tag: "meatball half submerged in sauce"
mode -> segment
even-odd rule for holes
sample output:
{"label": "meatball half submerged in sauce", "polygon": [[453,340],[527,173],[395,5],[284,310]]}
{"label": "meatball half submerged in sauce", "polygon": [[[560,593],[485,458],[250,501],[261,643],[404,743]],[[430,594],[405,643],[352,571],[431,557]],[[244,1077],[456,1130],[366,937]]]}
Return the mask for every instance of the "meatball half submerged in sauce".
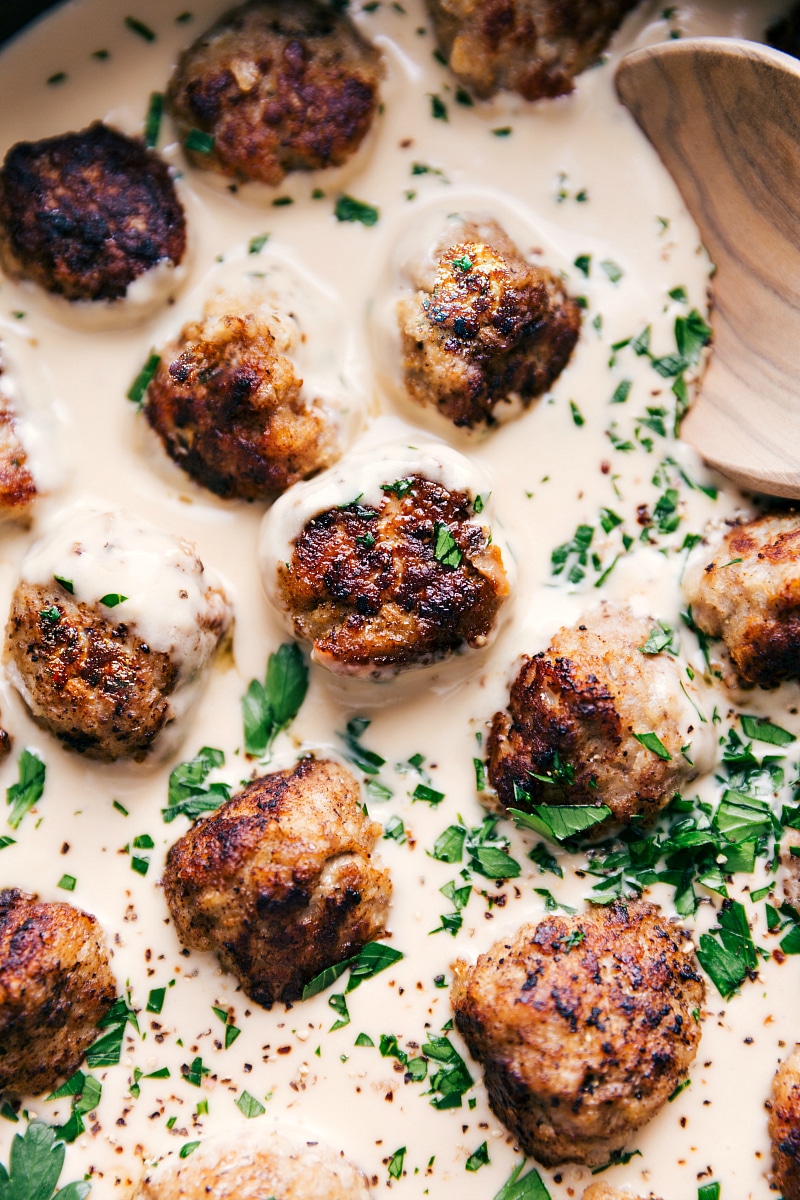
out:
{"label": "meatball half submerged in sauce", "polygon": [[205,1200],[212,1194],[216,1200],[314,1200],[368,1200],[370,1191],[365,1177],[340,1154],[318,1142],[301,1142],[281,1132],[247,1132],[208,1138],[201,1141],[188,1160],[176,1154],[168,1156],[150,1168],[135,1195],[135,1200]]}
{"label": "meatball half submerged in sauce", "polygon": [[455,1024],[482,1068],[492,1110],[514,1136],[523,1152],[547,1167],[569,1161],[594,1166],[607,1162],[640,1127],[652,1119],[686,1076],[699,1044],[704,985],[695,963],[689,935],[663,917],[655,906],[639,902],[615,904],[572,917],[552,917],[520,929],[514,938],[499,941],[472,966],[457,961],[452,996]]}
{"label": "meatball half submerged in sauce", "polygon": [[181,55],[166,96],[192,165],[239,180],[278,185],[289,171],[313,171],[344,164],[358,148],[373,122],[378,106],[381,63],[378,51],[363,38],[347,14],[317,0],[253,0],[228,12]]}
{"label": "meatball half submerged in sauce", "polygon": [[439,50],[458,79],[483,99],[502,89],[516,91],[529,101],[570,93],[574,87],[574,77],[596,62],[625,16],[640,0],[595,0],[590,5],[583,0],[425,0],[434,25]]}
{"label": "meatball half submerged in sauce", "polygon": [[469,217],[457,220],[435,248],[432,259],[409,269],[414,291],[397,302],[405,390],[411,399],[424,406],[433,406],[458,427],[490,426],[530,405],[533,399],[548,390],[566,366],[579,336],[581,320],[579,306],[566,292],[559,278],[547,268],[530,263],[496,222],[489,218]]}
{"label": "meatball half submerged in sauce", "polygon": [[[119,513],[97,511],[80,506],[66,513],[48,536],[34,546],[23,561],[6,628],[6,657],[10,677],[37,721],[72,749],[104,762],[126,757],[142,760],[167,727],[177,722],[194,699],[201,677],[232,620],[231,604],[218,577],[204,567],[191,544]],[[171,749],[172,738],[163,737],[160,749]]]}
{"label": "meatball half submerged in sauce", "polygon": [[66,903],[43,903],[17,889],[0,890],[0,1091],[35,1095],[52,1089],[60,1078],[71,1075],[78,1067],[85,1052],[97,1036],[97,1025],[115,1002],[117,991],[101,929],[96,918]]}
{"label": "meatball half submerged in sauce", "polygon": [[498,614],[510,591],[505,558],[488,522],[489,492],[474,489],[475,471],[461,456],[443,446],[431,444],[412,449],[387,448],[356,457],[281,498],[263,521],[259,553],[264,588],[296,637],[313,643],[312,658],[336,674],[378,678],[486,646],[495,632]]}
{"label": "meatball half submerged in sauce", "polygon": [[703,633],[723,640],[741,685],[773,687],[788,679],[800,679],[800,512],[770,514],[733,527],[723,526],[711,530],[689,558],[682,585],[694,622]]}
{"label": "meatball half submerged in sauce", "polygon": [[800,1048],[795,1048],[778,1068],[773,1080],[770,1100],[767,1106],[769,1110],[768,1128],[771,1141],[773,1160],[772,1181],[784,1200],[800,1200]]}
{"label": "meatball half submerged in sauce", "polygon": [[333,413],[319,401],[307,398],[291,357],[301,339],[298,325],[291,316],[278,314],[268,306],[257,306],[254,294],[243,297],[249,311],[236,310],[234,298],[223,293],[208,300],[203,318],[185,325],[178,339],[162,350],[160,362],[147,391],[144,413],[172,459],[198,483],[222,497],[261,500],[273,498],[297,482],[328,466],[339,457],[337,422]]}
{"label": "meatball half submerged in sauce", "polygon": [[236,976],[246,994],[268,1009],[277,1001],[290,1002],[302,997],[304,986],[323,970],[354,955],[384,932],[391,892],[389,873],[373,858],[373,848],[383,829],[363,814],[358,783],[348,771],[334,762],[307,758],[291,770],[279,771],[256,780],[206,819],[197,823],[169,850],[162,883],[177,932],[184,945],[198,950],[215,951],[222,966]]}
{"label": "meatball half submerged in sauce", "polygon": [[[176,272],[186,252],[186,218],[167,165],[141,143],[97,121],[80,132],[71,132],[34,142],[19,142],[8,151],[0,175],[0,263],[11,277],[32,280],[47,291],[70,301],[115,302],[132,299],[131,286],[148,280],[155,296],[170,290],[177,281]],[[148,292],[140,294],[142,304],[151,298]]]}
{"label": "meatball half submerged in sauce", "polygon": [[525,659],[511,688],[508,709],[495,715],[488,743],[488,777],[503,807],[529,811],[536,805],[605,805],[612,811],[599,828],[604,831],[607,823],[651,822],[680,788],[710,766],[714,743],[698,713],[701,701],[669,639],[657,621],[636,616],[628,609],[605,604],[587,614],[577,626],[560,629],[546,651]]}

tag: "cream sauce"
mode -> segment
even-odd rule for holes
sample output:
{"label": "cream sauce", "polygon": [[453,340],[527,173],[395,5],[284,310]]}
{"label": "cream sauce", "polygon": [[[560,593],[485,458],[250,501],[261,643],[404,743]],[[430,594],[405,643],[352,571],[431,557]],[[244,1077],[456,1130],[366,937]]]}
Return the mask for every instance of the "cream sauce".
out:
{"label": "cream sauce", "polygon": [[[92,1072],[104,1083],[98,1111],[68,1152],[62,1183],[92,1171],[95,1200],[128,1196],[145,1162],[208,1134],[278,1124],[341,1149],[385,1190],[437,1200],[491,1200],[519,1160],[510,1138],[491,1114],[480,1082],[470,1094],[477,1104],[441,1112],[375,1048],[354,1045],[357,1035],[395,1034],[404,1048],[442,1030],[450,1015],[447,990],[436,984],[458,954],[474,958],[497,938],[544,914],[543,887],[567,903],[582,903],[592,883],[567,862],[564,880],[542,873],[525,855],[534,840],[502,823],[523,874],[501,889],[477,876],[459,936],[431,932],[451,906],[439,892],[459,871],[429,856],[437,835],[460,814],[471,827],[481,821],[472,764],[476,735],[503,702],[517,656],[544,648],[555,630],[606,597],[679,627],[684,535],[747,507],[739,492],[723,482],[716,500],[698,488],[713,481],[688,448],[659,433],[653,408],[675,408],[669,384],[629,347],[610,348],[650,327],[654,354],[673,352],[675,316],[705,307],[709,265],[673,184],[613,94],[613,67],[622,52],[681,32],[758,35],[782,3],[716,0],[680,5],[668,21],[649,3],[628,18],[605,64],[583,75],[572,98],[532,107],[509,95],[469,108],[457,104],[450,74],[436,62],[421,0],[353,13],[386,56],[385,107],[366,150],[336,177],[292,178],[275,195],[295,201],[275,208],[264,189],[233,193],[185,166],[182,180],[194,246],[182,297],[141,326],[112,332],[64,323],[34,290],[6,280],[0,287],[0,313],[34,340],[67,421],[58,447],[69,476],[59,492],[41,501],[33,532],[5,529],[0,544],[0,609],[6,609],[23,554],[56,513],[87,494],[197,544],[202,560],[234,582],[236,609],[233,657],[220,662],[188,725],[179,758],[190,758],[203,744],[223,748],[227,762],[215,776],[236,785],[254,769],[243,757],[239,699],[286,634],[261,593],[257,551],[261,507],[218,501],[148,452],[150,434],[124,395],[150,352],[201,310],[229,256],[249,265],[250,239],[270,232],[269,252],[297,262],[332,298],[333,344],[324,322],[306,331],[339,367],[356,434],[377,417],[392,413],[392,359],[371,318],[395,285],[397,256],[423,213],[473,207],[517,214],[529,237],[506,225],[524,251],[561,270],[587,304],[580,345],[551,396],[486,438],[456,434],[433,414],[404,410],[427,440],[433,430],[488,474],[497,513],[517,559],[517,603],[494,645],[471,674],[426,671],[412,688],[349,686],[312,667],[310,694],[289,732],[279,737],[272,766],[289,765],[301,747],[332,752],[347,719],[359,711],[373,718],[363,740],[388,760],[380,775],[394,795],[385,804],[368,801],[376,819],[403,818],[408,840],[380,842],[395,881],[390,940],[406,958],[348,996],[351,1024],[335,1032],[327,994],[268,1014],[248,1002],[209,954],[181,954],[158,883],[167,847],[187,826],[162,822],[168,770],[82,762],[33,725],[8,679],[0,680],[3,721],[20,748],[32,746],[48,764],[44,796],[0,854],[0,882],[73,902],[98,915],[106,932],[120,989],[129,984],[142,1035],[129,1028],[120,1066]],[[672,1200],[693,1200],[699,1181],[721,1180],[723,1200],[760,1200],[769,1193],[765,1101],[776,1062],[796,1040],[797,959],[764,962],[758,980],[725,1004],[709,982],[702,1043],[690,1085],[630,1142],[643,1155],[607,1172],[608,1183]],[[216,0],[198,0],[187,23],[176,22],[186,3],[140,0],[132,8],[101,0],[74,0],[4,51],[0,60],[0,145],[47,136],[113,112],[144,116],[150,92],[163,89],[176,56],[225,7]],[[572,538],[579,523],[596,527],[584,579],[551,575],[551,550]],[[741,703],[800,734],[800,688],[790,684],[771,694],[751,693]],[[642,543],[640,522],[670,487],[677,492],[678,528]],[[374,227],[335,222],[332,202],[343,188],[381,210]],[[584,1168],[541,1171],[554,1200],[580,1195],[591,1177]],[[416,753],[445,799],[437,809],[410,800],[418,777],[404,765]],[[702,708],[719,712],[723,737],[734,701],[715,684],[703,684]],[[25,1109],[52,1123],[67,1119],[69,1102],[26,1098]],[[156,842],[146,876],[131,870],[131,844],[146,832]],[[241,1034],[228,1050],[213,1005],[231,1009]],[[761,905],[746,904],[757,941],[773,949]],[[182,1078],[181,1067],[200,1055],[210,1071],[199,1088]],[[246,1089],[267,1111],[248,1122],[234,1102]],[[123,24],[130,11],[158,34],[147,43]],[[464,1163],[486,1140],[491,1163],[472,1175]],[[715,923],[709,892],[691,925],[699,932]],[[701,797],[716,804],[721,786],[708,774],[696,785]],[[700,681],[704,662],[691,634],[682,642]],[[162,1013],[145,1012],[150,989],[167,987]],[[19,1126],[0,1118],[0,1161]],[[405,1146],[403,1178],[389,1179],[388,1160]],[[171,162],[182,161],[165,121],[161,145]],[[657,884],[649,894],[672,912],[672,888]],[[738,875],[731,894],[762,883],[761,864],[752,880]],[[446,103],[448,121],[431,118],[432,94]],[[168,1067],[170,1078],[141,1078],[131,1095],[135,1067],[145,1076]],[[603,530],[600,510],[613,510],[623,522]],[[2,786],[17,778],[14,758],[2,768]],[[625,403],[609,403],[624,381],[632,383]],[[57,886],[64,873],[77,879],[70,895]],[[590,255],[589,277],[571,264]],[[480,889],[503,901],[488,908]],[[680,285],[688,303],[669,296]]]}

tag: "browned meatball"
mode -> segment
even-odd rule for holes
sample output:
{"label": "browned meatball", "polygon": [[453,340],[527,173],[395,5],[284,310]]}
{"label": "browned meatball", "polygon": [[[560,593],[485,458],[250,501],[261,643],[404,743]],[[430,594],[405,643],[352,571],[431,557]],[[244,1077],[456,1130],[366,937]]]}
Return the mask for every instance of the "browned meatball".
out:
{"label": "browned meatball", "polygon": [[800,678],[800,514],[792,512],[764,516],[744,524],[713,530],[692,555],[684,576],[683,587],[695,622],[704,633],[723,640],[742,684],[774,687],[784,680]]}
{"label": "browned meatball", "polygon": [[384,497],[376,507],[355,502],[323,511],[309,521],[295,540],[291,561],[278,563],[278,592],[281,606],[292,615],[295,636],[313,642],[315,660],[337,674],[377,676],[438,660],[466,646],[479,647],[486,643],[510,589],[501,554],[488,529],[472,520],[474,497],[416,474],[398,481],[386,481]]}
{"label": "browned meatball", "polygon": [[319,403],[307,403],[291,359],[281,351],[266,314],[255,312],[238,315],[216,313],[213,300],[202,320],[186,324],[179,338],[161,352],[161,361],[147,392],[145,415],[172,459],[199,483],[219,495],[254,500],[270,498],[326,466],[337,457],[336,435],[333,420]]}
{"label": "browned meatball", "polygon": [[196,129],[214,138],[210,150],[186,149],[192,165],[236,178],[278,185],[288,172],[340,166],[355,152],[371,125],[377,109],[381,65],[377,50],[361,36],[349,17],[316,0],[253,0],[228,12],[182,54],[168,89],[168,102],[183,139]]}
{"label": "browned meatball", "polygon": [[795,1048],[779,1067],[773,1079],[771,1098],[768,1107],[770,1111],[768,1124],[773,1156],[773,1184],[781,1193],[784,1200],[800,1200],[800,1049]]}
{"label": "browned meatball", "polygon": [[37,1094],[52,1089],[59,1078],[73,1074],[97,1034],[96,1023],[108,1012],[116,998],[116,984],[110,969],[102,932],[96,918],[66,903],[36,903],[36,898],[16,889],[0,890],[0,1092],[7,1090],[22,1094]]}
{"label": "browned meatball", "polygon": [[479,424],[494,425],[503,407],[515,401],[525,407],[550,387],[567,364],[580,333],[580,309],[551,270],[528,263],[496,222],[467,220],[440,244],[434,271],[420,270],[413,279],[417,290],[397,303],[405,386],[410,397],[420,405],[433,405],[457,426],[472,428]]}
{"label": "browned meatball", "polygon": [[593,1183],[584,1191],[582,1200],[658,1200],[651,1192],[648,1198],[642,1197],[634,1197],[628,1192],[622,1192],[603,1183]]}
{"label": "browned meatball", "polygon": [[215,951],[222,965],[237,977],[248,996],[269,1009],[276,1000],[288,1002],[301,997],[304,985],[326,968],[353,955],[384,931],[391,888],[388,872],[373,862],[371,855],[382,828],[369,820],[360,806],[359,787],[350,773],[338,764],[308,758],[295,767],[257,779],[208,818],[194,825],[169,851],[162,884],[180,941],[194,949]]}
{"label": "browned meatball", "polygon": [[619,902],[607,908],[595,908],[580,916],[546,918],[538,926],[524,925],[513,939],[498,942],[472,966],[457,961],[452,996],[456,1024],[474,1058],[482,1064],[491,1108],[517,1140],[522,1151],[547,1166],[569,1161],[594,1165],[603,1163],[658,1112],[688,1071],[700,1041],[699,1011],[704,999],[704,985],[695,967],[689,935],[663,918],[655,905]]}
{"label": "browned meatball", "polygon": [[12,402],[3,390],[3,362],[0,356],[0,520],[7,518],[24,519],[28,517],[33,503],[38,495],[37,486],[27,460],[27,455],[20,439],[15,409]]}
{"label": "browned meatball", "polygon": [[625,16],[640,0],[594,0],[590,5],[583,0],[426,0],[440,50],[455,75],[481,98],[492,96],[500,89],[514,90],[530,101],[572,92],[575,77],[596,61]]}
{"label": "browned meatball", "polygon": [[[585,616],[578,626],[560,629],[547,651],[525,659],[511,689],[508,710],[495,715],[488,744],[488,775],[502,805],[527,810],[538,804],[608,805],[612,821],[651,820],[683,785],[697,775],[705,764],[707,735],[683,689],[692,688],[677,659],[667,653],[645,654],[641,649],[657,622],[633,616],[630,610],[604,605]],[[637,737],[655,734],[662,749],[643,744]]]}
{"label": "browned meatball", "polygon": [[35,585],[22,582],[14,593],[6,635],[6,647],[24,682],[24,694],[35,720],[75,750],[105,762],[127,755],[141,760],[171,715],[169,697],[175,687],[179,671],[167,653],[152,651],[134,631],[110,619],[97,604],[76,603],[59,584]]}
{"label": "browned meatball", "polygon": [[203,1140],[188,1161],[173,1154],[150,1168],[136,1196],[136,1200],[206,1200],[212,1193],[216,1200],[322,1200],[368,1200],[369,1188],[365,1177],[340,1155],[317,1141],[300,1143],[278,1132],[258,1131],[223,1135]]}
{"label": "browned meatball", "polygon": [[130,284],[159,263],[180,264],[186,248],[186,220],[166,163],[138,142],[97,121],[84,130],[33,142],[19,142],[8,151],[0,176],[0,262],[11,276],[31,279],[49,291],[71,300],[117,300],[124,297]]}

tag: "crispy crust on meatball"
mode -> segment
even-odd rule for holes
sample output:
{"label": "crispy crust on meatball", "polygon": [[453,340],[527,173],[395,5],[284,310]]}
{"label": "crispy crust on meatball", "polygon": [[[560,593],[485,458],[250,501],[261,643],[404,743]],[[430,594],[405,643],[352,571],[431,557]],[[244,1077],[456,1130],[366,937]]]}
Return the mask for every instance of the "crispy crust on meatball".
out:
{"label": "crispy crust on meatball", "polygon": [[118,300],[125,296],[130,283],[161,262],[181,263],[186,247],[186,221],[167,165],[143,144],[97,121],[81,131],[14,145],[7,154],[0,176],[0,262],[9,275],[33,280],[47,290],[73,301]]}
{"label": "crispy crust on meatball", "polygon": [[[495,714],[488,743],[488,776],[502,806],[529,810],[537,804],[608,805],[612,822],[651,821],[683,785],[699,773],[681,752],[693,729],[682,720],[681,668],[676,660],[667,654],[649,655],[640,650],[657,622],[633,616],[632,611],[604,605],[585,616],[578,626],[560,629],[547,651],[525,659],[511,688],[508,710]],[[656,733],[669,757],[668,761],[637,740],[635,734]]]}
{"label": "crispy crust on meatball", "polygon": [[20,582],[15,590],[6,631],[6,651],[19,673],[25,698],[36,722],[57,736],[72,749],[104,762],[127,756],[141,760],[172,714],[168,698],[178,682],[178,669],[166,653],[153,651],[125,624],[111,621],[99,605],[73,601],[58,584],[46,586]]}
{"label": "crispy crust on meatball", "polygon": [[640,1126],[652,1119],[687,1073],[699,1045],[700,1027],[693,1014],[703,1005],[705,987],[695,967],[688,935],[665,919],[652,904],[620,902],[573,917],[550,917],[535,925],[524,925],[514,938],[498,942],[472,966],[457,961],[451,997],[456,1024],[474,1058],[482,1064],[490,1105],[526,1153],[547,1167],[569,1161],[594,1165],[606,1162]]}
{"label": "crispy crust on meatball", "polygon": [[773,1080],[769,1108],[768,1127],[773,1157],[772,1183],[781,1193],[784,1200],[800,1200],[800,1049],[795,1048],[786,1060],[778,1068]]}
{"label": "crispy crust on meatball", "polygon": [[702,631],[724,642],[742,685],[774,687],[786,679],[800,679],[800,513],[770,514],[730,529],[713,531],[692,556],[685,573],[683,587],[695,622]]}
{"label": "crispy crust on meatball", "polygon": [[498,407],[516,400],[526,407],[553,384],[568,362],[580,333],[580,309],[551,270],[528,263],[505,233],[494,221],[466,222],[439,246],[435,273],[415,279],[418,290],[398,302],[397,310],[401,341],[405,387],[411,399],[422,405],[433,405],[459,428],[496,423]]}
{"label": "crispy crust on meatball", "polygon": [[228,12],[182,54],[167,93],[169,106],[183,138],[194,128],[214,136],[213,148],[208,153],[186,149],[192,165],[241,180],[255,180],[275,186],[291,171],[319,169],[343,164],[358,148],[371,125],[377,109],[381,64],[377,50],[361,36],[350,18],[315,0],[253,0]]}
{"label": "crispy crust on meatball", "polygon": [[16,889],[0,890],[0,1092],[7,1090],[21,1094],[37,1094],[52,1089],[59,1078],[73,1074],[97,1033],[96,1024],[108,1011],[116,1000],[116,985],[109,963],[102,932],[96,918],[66,903],[37,903],[36,898]]}
{"label": "crispy crust on meatball", "polygon": [[318,403],[307,403],[301,393],[302,383],[291,362],[276,339],[269,316],[264,313],[218,314],[212,301],[203,319],[186,325],[177,340],[162,350],[160,363],[146,394],[145,415],[172,459],[200,484],[224,498],[268,499],[332,463],[338,455],[332,419]]}
{"label": "crispy crust on meatball", "polygon": [[300,998],[304,986],[322,970],[354,954],[383,933],[391,891],[390,875],[370,857],[382,827],[368,820],[360,806],[359,788],[352,774],[334,762],[303,759],[296,767],[259,778],[205,820],[192,827],[169,851],[162,883],[179,938],[194,949],[215,951],[222,965],[237,977],[248,996],[265,1007]]}
{"label": "crispy crust on meatball", "polygon": [[239,1134],[203,1139],[188,1161],[172,1155],[149,1171],[136,1195],[137,1200],[206,1200],[212,1193],[217,1200],[309,1200],[367,1200],[370,1193],[365,1177],[340,1155],[318,1142],[302,1143],[277,1132]]}
{"label": "crispy crust on meatball", "polygon": [[308,522],[295,540],[291,563],[278,566],[282,606],[293,615],[295,636],[313,642],[315,659],[338,674],[378,674],[435,661],[465,646],[478,647],[486,643],[509,588],[500,550],[489,539],[488,530],[469,519],[473,515],[472,498],[418,475],[388,484],[379,509],[354,503],[322,512]]}
{"label": "crispy crust on meatball", "polygon": [[558,96],[573,91],[575,77],[596,61],[627,13],[635,7],[639,0],[595,0],[591,5],[582,0],[426,0],[439,48],[455,75],[482,99],[491,96],[501,89],[516,91],[528,101]]}

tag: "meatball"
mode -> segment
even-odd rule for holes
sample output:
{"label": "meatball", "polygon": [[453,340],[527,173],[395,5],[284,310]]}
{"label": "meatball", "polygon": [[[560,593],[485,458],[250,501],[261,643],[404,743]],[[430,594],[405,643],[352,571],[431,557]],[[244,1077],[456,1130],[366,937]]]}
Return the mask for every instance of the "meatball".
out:
{"label": "meatball", "polygon": [[352,502],[325,508],[305,522],[287,554],[263,569],[276,571],[276,602],[290,617],[294,636],[313,642],[313,659],[336,674],[377,677],[437,661],[465,648],[480,648],[487,644],[510,588],[500,550],[487,526],[474,518],[482,503],[471,491],[451,489],[421,473],[397,479],[386,478],[374,503],[361,496]]}
{"label": "meatball", "polygon": [[603,1183],[594,1183],[587,1188],[583,1194],[583,1200],[658,1200],[651,1193],[649,1198],[639,1197],[634,1197],[628,1191],[622,1192]]}
{"label": "meatball", "polygon": [[315,1141],[301,1143],[280,1132],[239,1133],[208,1138],[201,1142],[188,1161],[172,1154],[148,1170],[134,1200],[205,1200],[211,1193],[219,1200],[282,1200],[368,1200],[369,1188],[365,1177],[341,1155]]}
{"label": "meatball", "polygon": [[159,264],[178,265],[186,250],[186,221],[167,165],[143,144],[97,121],[81,131],[14,145],[7,153],[0,176],[0,262],[10,276],[32,280],[47,290],[71,301],[112,301],[124,298],[130,284]]}
{"label": "meatball", "polygon": [[769,1110],[768,1128],[771,1141],[773,1157],[773,1184],[785,1200],[800,1200],[800,1049],[795,1048],[778,1069],[773,1080]]}
{"label": "meatball", "polygon": [[219,1200],[263,1200],[268,1196],[273,1200],[368,1200],[369,1188],[365,1177],[341,1155],[315,1141],[300,1143],[279,1132],[239,1133],[208,1138],[201,1142],[188,1161],[172,1154],[148,1170],[134,1200],[205,1200],[211,1193]]}
{"label": "meatball", "polygon": [[212,299],[206,307],[204,319],[186,324],[179,338],[161,352],[161,361],[147,391],[144,413],[172,459],[200,484],[224,498],[267,499],[330,464],[338,456],[336,432],[333,420],[319,402],[308,402],[302,392],[302,383],[288,354],[300,337],[292,321],[261,310],[237,315],[219,310],[220,300]]}
{"label": "meatball", "polygon": [[[181,55],[166,96],[192,165],[244,181],[254,180],[275,186],[291,171],[313,170],[342,165],[358,148],[371,125],[377,109],[381,62],[377,50],[362,37],[348,16],[316,0],[253,0],[228,12]],[[214,139],[210,148],[193,149],[190,133],[198,130]]]}
{"label": "meatball", "polygon": [[685,783],[696,777],[705,764],[707,738],[691,702],[691,683],[683,678],[679,661],[668,653],[649,654],[641,651],[657,622],[605,604],[586,615],[578,626],[559,629],[547,651],[526,658],[511,688],[508,711],[495,714],[488,743],[488,776],[502,806],[529,810],[537,804],[608,805],[612,822],[651,821]]}
{"label": "meatball", "polygon": [[795,3],[786,13],[772,24],[767,30],[765,36],[769,45],[781,51],[800,58],[800,3]]}
{"label": "meatball", "polygon": [[399,300],[397,309],[405,387],[409,396],[420,405],[435,405],[440,413],[460,428],[494,424],[512,402],[525,407],[550,387],[566,366],[580,333],[580,307],[566,292],[559,278],[548,269],[528,263],[503,230],[493,220],[468,219],[457,226],[436,249],[434,269],[424,268],[414,274],[415,292]]}
{"label": "meatball", "polygon": [[452,996],[456,1026],[482,1068],[492,1110],[514,1136],[524,1153],[546,1166],[567,1162],[601,1165],[657,1113],[688,1072],[700,1040],[699,1011],[704,999],[704,985],[695,967],[689,934],[667,921],[653,904],[620,902],[573,917],[548,917],[536,926],[524,925],[514,938],[498,942],[472,966],[457,961]]}
{"label": "meatball", "polygon": [[582,0],[426,0],[440,51],[459,80],[481,98],[491,97],[500,89],[512,90],[531,101],[571,93],[575,77],[596,61],[625,16],[640,0],[595,0],[591,5]]}
{"label": "meatball", "polygon": [[97,1025],[116,1000],[116,985],[109,963],[103,935],[96,918],[66,903],[37,903],[36,898],[16,889],[0,890],[0,1092],[7,1090],[21,1094],[38,1094],[52,1089],[59,1078],[73,1074],[97,1033]]}
{"label": "meatball", "polygon": [[14,403],[3,386],[4,365],[0,355],[0,519],[27,519],[38,492],[37,486],[28,461],[27,454],[21,440]]}
{"label": "meatball", "polygon": [[[111,513],[70,514],[51,536],[35,546],[23,563],[21,579],[14,592],[6,632],[6,653],[10,676],[26,702],[34,719],[73,749],[103,762],[126,756],[142,761],[167,726],[183,713],[210,658],[231,622],[230,605],[220,584],[204,568],[191,545]],[[125,586],[126,594],[112,591],[112,583]]]}
{"label": "meatball", "polygon": [[785,901],[800,914],[800,829],[787,828],[783,835],[780,848],[780,861],[784,870],[783,889]]}
{"label": "meatball", "polygon": [[335,763],[308,758],[289,769],[257,779],[208,818],[194,825],[169,851],[162,883],[179,938],[190,948],[216,952],[222,966],[236,976],[247,995],[268,1009],[276,1001],[290,1002],[301,997],[304,985],[326,968],[347,959],[383,933],[391,891],[389,873],[372,860],[372,850],[382,830],[362,812],[358,784],[347,770]]}
{"label": "meatball", "polygon": [[705,633],[724,642],[742,685],[773,687],[787,679],[800,679],[800,514],[792,512],[766,515],[749,522],[711,531],[693,553],[685,571],[683,587],[695,623]]}

